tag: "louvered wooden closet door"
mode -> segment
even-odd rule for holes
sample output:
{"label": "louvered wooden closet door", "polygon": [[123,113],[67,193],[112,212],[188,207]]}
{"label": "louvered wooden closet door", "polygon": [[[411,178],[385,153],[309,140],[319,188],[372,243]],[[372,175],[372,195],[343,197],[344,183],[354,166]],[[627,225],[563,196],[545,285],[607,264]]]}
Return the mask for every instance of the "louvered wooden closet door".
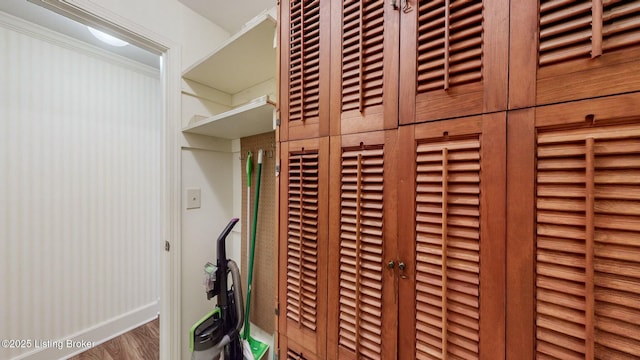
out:
{"label": "louvered wooden closet door", "polygon": [[520,354],[513,353],[521,359],[638,359],[640,355],[640,113],[637,105],[640,101],[640,94],[622,96],[540,108],[535,112],[535,162],[532,182],[535,186],[534,200],[535,214],[531,210],[529,216],[534,225],[535,235],[532,246],[519,247],[525,251],[532,251],[533,287],[531,308],[521,307],[519,311],[534,314],[535,332],[529,334],[533,348],[523,347]]}
{"label": "louvered wooden closet door", "polygon": [[404,184],[399,194],[399,238],[400,260],[406,262],[406,271],[400,274],[400,332],[399,359],[503,359],[504,355],[505,215],[505,187],[506,113],[487,115],[400,128],[401,159],[400,184]]}
{"label": "louvered wooden closet door", "polygon": [[480,0],[472,1],[450,0],[406,0],[401,7],[400,80],[400,122],[404,124],[505,110],[507,106],[508,19],[509,0]]}
{"label": "louvered wooden closet door", "polygon": [[282,0],[280,4],[280,38],[281,44],[280,67],[280,105],[281,127],[280,137],[282,141],[315,137],[329,135],[329,52],[330,47],[329,6],[328,1],[312,0]]}
{"label": "louvered wooden closet door", "polygon": [[331,135],[396,128],[398,124],[398,21],[399,13],[390,6],[389,0],[331,0],[331,11],[332,45],[331,52]]}
{"label": "louvered wooden closet door", "polygon": [[323,358],[326,350],[327,286],[328,214],[329,139],[325,138],[287,142],[281,144],[281,166],[280,245],[279,265],[280,271],[279,302],[280,314],[279,332],[302,346],[307,352]]}
{"label": "louvered wooden closet door", "polygon": [[[512,108],[582,99],[639,90],[640,72],[640,0],[588,0],[572,1],[542,0],[538,3],[527,0],[512,0],[511,79],[510,104]],[[530,38],[532,33],[537,34],[537,43]]]}
{"label": "louvered wooden closet door", "polygon": [[328,354],[330,359],[393,359],[396,355],[396,311],[394,280],[394,270],[387,267],[388,261],[396,259],[396,218],[397,208],[395,200],[395,153],[396,131],[387,131],[331,138],[331,209],[329,281],[329,339]]}

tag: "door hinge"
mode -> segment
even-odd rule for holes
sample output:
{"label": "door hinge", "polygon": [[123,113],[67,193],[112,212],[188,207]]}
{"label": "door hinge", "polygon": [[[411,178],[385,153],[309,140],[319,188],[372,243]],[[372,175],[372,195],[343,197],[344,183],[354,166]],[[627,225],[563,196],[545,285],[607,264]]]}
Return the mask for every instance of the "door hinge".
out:
{"label": "door hinge", "polygon": [[170,250],[170,245],[169,241],[165,241],[165,251],[169,252]]}
{"label": "door hinge", "polygon": [[277,178],[280,174],[280,164],[276,164],[278,165],[275,165],[275,175]]}
{"label": "door hinge", "polygon": [[280,117],[277,117],[276,120],[276,126],[280,126],[281,125],[281,121]]}
{"label": "door hinge", "polygon": [[275,316],[279,316],[279,305],[275,307]]}

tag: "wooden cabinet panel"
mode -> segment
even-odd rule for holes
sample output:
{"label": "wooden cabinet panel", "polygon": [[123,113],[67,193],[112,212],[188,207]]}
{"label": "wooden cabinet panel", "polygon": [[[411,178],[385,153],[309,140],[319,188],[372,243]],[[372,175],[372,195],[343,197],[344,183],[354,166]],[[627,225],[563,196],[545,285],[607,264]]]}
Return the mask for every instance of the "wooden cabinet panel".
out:
{"label": "wooden cabinet panel", "polygon": [[396,259],[396,247],[395,157],[396,131],[390,131],[335,137],[331,139],[330,236],[329,273],[329,304],[328,359],[393,359],[396,355],[396,313],[394,271],[386,266],[387,262]]}
{"label": "wooden cabinet panel", "polygon": [[[533,243],[521,248],[531,254],[521,266],[533,268],[533,278],[529,288],[522,296],[534,299],[526,310],[534,316],[535,326],[528,334],[535,348],[521,347],[518,359],[543,358],[582,359],[637,358],[640,354],[640,330],[637,326],[640,314],[640,225],[640,114],[635,104],[640,103],[640,94],[636,94],[570,103],[536,109],[535,113],[523,118],[535,131],[530,133],[535,145],[535,167],[530,181],[534,208],[527,214],[514,215],[514,222],[530,219],[535,231]],[[509,316],[509,323],[520,321],[514,309]],[[510,280],[509,287],[518,287]]]}
{"label": "wooden cabinet panel", "polygon": [[280,60],[280,103],[281,131],[280,136],[282,141],[323,136],[329,134],[329,60],[330,36],[329,19],[330,13],[328,1],[312,0],[289,0],[280,2],[280,45],[281,51]]}
{"label": "wooden cabinet panel", "polygon": [[488,115],[400,128],[401,159],[400,182],[402,186],[399,199],[400,260],[406,262],[406,271],[400,274],[400,334],[399,359],[459,358],[464,359],[504,359],[504,325],[505,231],[506,113]]}
{"label": "wooden cabinet panel", "polygon": [[640,0],[596,0],[566,1],[544,0],[537,2],[525,0],[512,0],[510,84],[510,109],[603,96],[639,90],[637,85],[640,79]]}
{"label": "wooden cabinet panel", "polygon": [[331,57],[331,134],[335,135],[395,128],[398,126],[398,103],[397,99],[398,79],[398,13],[386,0],[333,0],[331,7],[332,16],[331,21],[332,34]]}
{"label": "wooden cabinet panel", "polygon": [[303,140],[281,143],[281,162],[282,172],[280,184],[281,203],[280,208],[280,245],[279,249],[280,279],[279,299],[280,315],[279,331],[302,346],[306,350],[321,357],[325,355],[326,343],[326,319],[328,219],[328,183],[329,138]]}
{"label": "wooden cabinet panel", "polygon": [[405,124],[506,110],[507,104],[508,24],[508,0],[467,1],[467,2],[443,0],[427,1],[407,0],[401,10],[401,38],[400,49],[401,57],[400,72],[400,123]]}
{"label": "wooden cabinet panel", "polygon": [[299,345],[295,343],[295,341],[291,340],[284,336],[280,336],[279,339],[280,353],[279,358],[287,360],[318,360],[323,359],[314,354],[309,352]]}

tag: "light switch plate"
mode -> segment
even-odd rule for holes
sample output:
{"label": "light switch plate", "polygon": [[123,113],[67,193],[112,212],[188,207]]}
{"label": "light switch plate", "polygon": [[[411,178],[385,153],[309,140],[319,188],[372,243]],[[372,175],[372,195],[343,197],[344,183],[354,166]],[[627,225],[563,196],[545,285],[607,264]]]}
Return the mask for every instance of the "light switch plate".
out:
{"label": "light switch plate", "polygon": [[190,188],[186,189],[186,208],[189,209],[196,209],[201,207],[201,189],[199,188]]}

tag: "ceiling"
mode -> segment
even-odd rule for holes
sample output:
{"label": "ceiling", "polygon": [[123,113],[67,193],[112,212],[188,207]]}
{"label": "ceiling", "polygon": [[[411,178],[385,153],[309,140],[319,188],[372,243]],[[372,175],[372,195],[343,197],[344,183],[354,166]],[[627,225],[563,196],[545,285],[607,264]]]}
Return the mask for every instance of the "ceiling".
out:
{"label": "ceiling", "polygon": [[231,34],[238,32],[244,24],[265,10],[268,10],[276,6],[276,0],[241,0],[237,1],[231,0],[177,0],[204,17],[223,28]]}
{"label": "ceiling", "polygon": [[[153,67],[159,69],[160,59],[158,55],[132,45],[121,47],[113,47],[98,40],[90,34],[86,26],[56,13],[25,0],[0,0],[0,11],[5,12],[17,17],[82,41]],[[233,1],[211,0],[177,0],[184,5],[223,28],[231,34],[238,32],[242,26],[257,15],[276,6],[276,0],[247,0]]]}
{"label": "ceiling", "polygon": [[134,60],[153,67],[159,70],[160,64],[160,56],[132,45],[128,45],[123,47],[113,47],[102,42],[91,35],[86,26],[42,7],[34,4],[25,0],[0,0],[0,11],[5,12],[28,21],[39,25],[59,33],[75,38],[86,43],[94,45],[103,49]]}

